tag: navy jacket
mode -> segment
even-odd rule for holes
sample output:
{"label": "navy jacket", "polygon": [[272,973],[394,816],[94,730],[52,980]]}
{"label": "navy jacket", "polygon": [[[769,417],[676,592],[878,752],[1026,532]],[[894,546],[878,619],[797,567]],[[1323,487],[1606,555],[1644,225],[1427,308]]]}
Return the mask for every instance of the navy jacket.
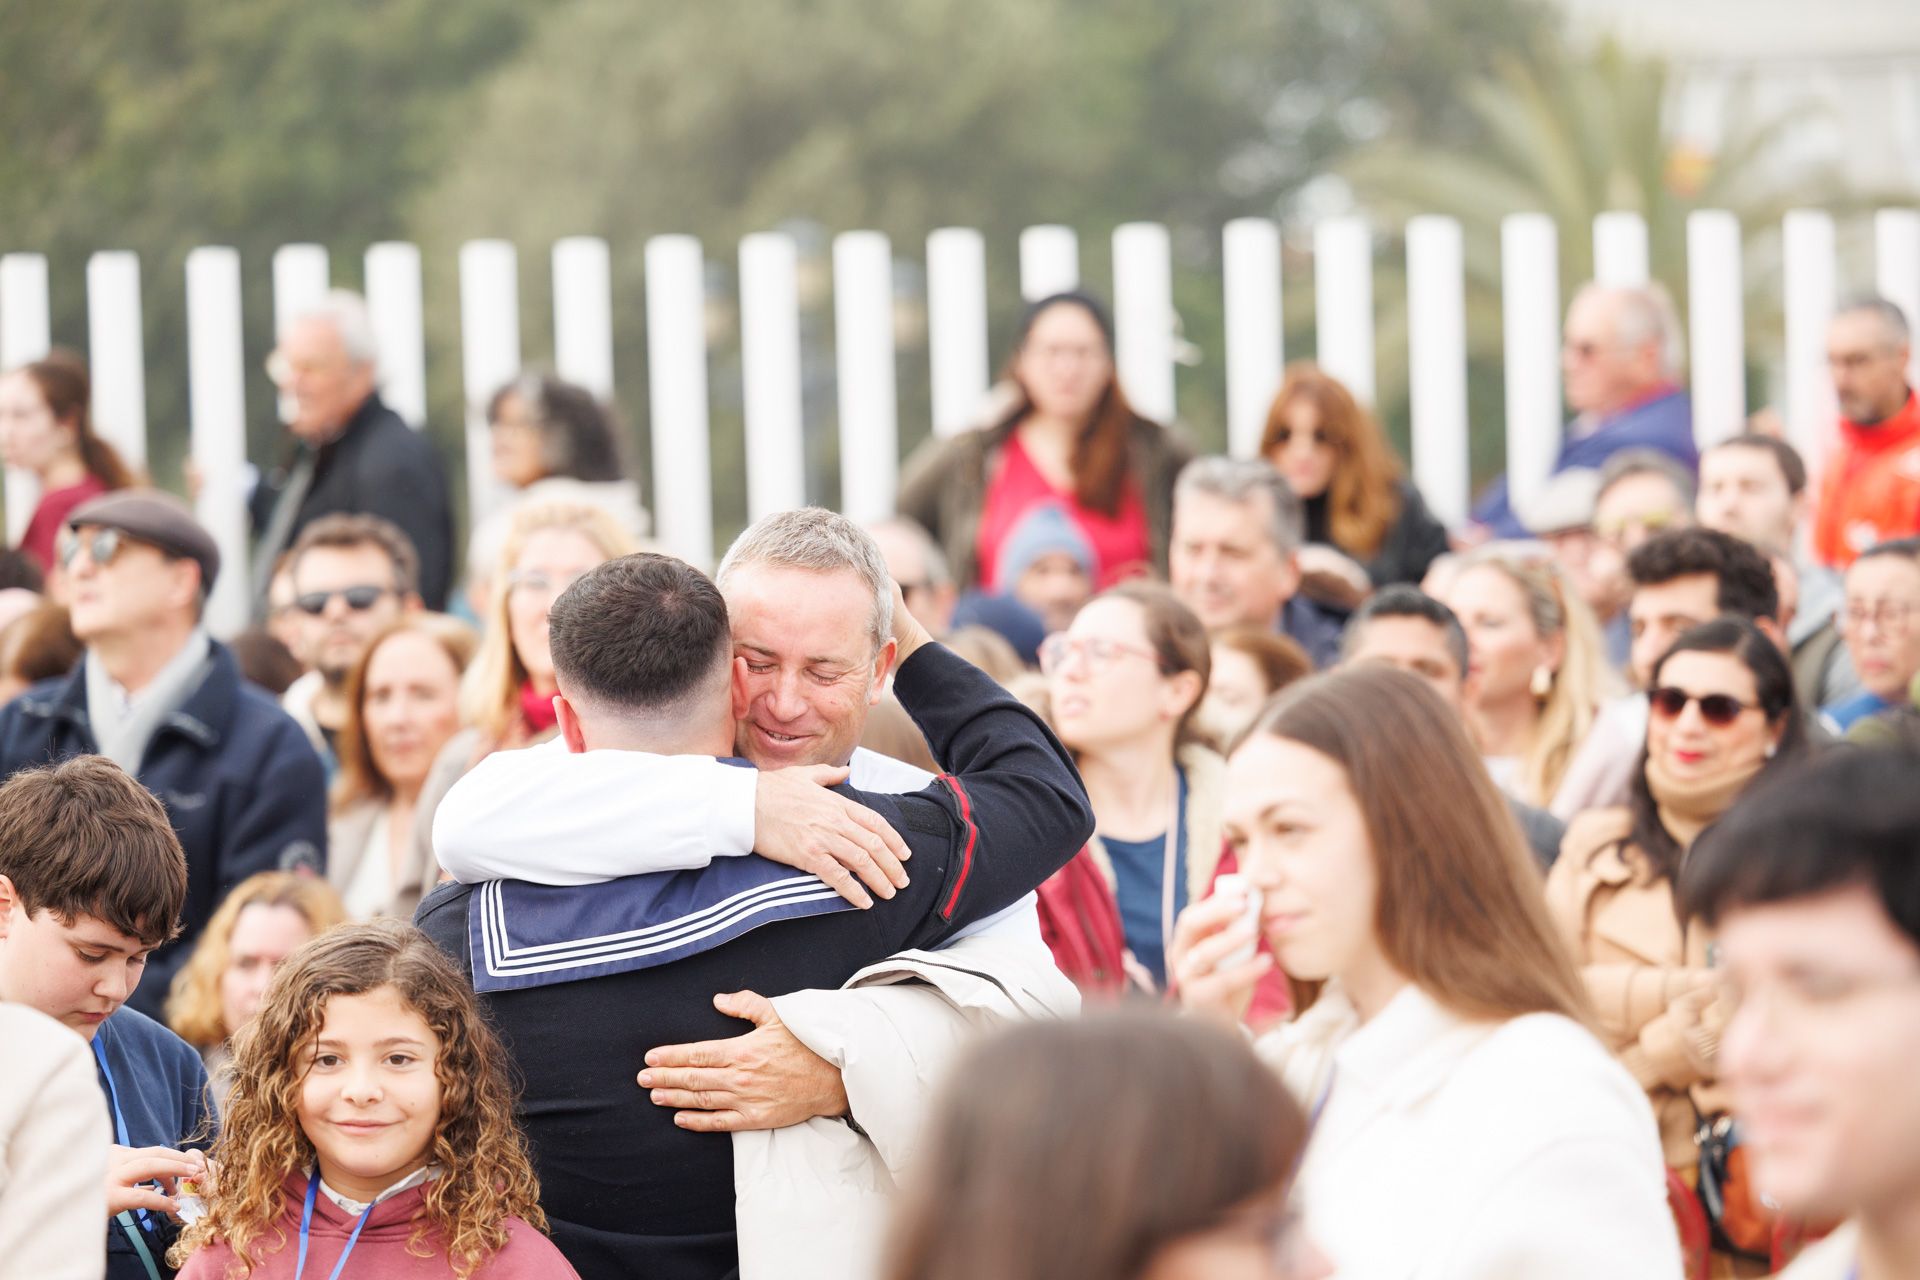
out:
{"label": "navy jacket", "polygon": [[[136,1011],[122,1007],[96,1031],[96,1064],[103,1052],[111,1072],[111,1079],[96,1066],[96,1077],[114,1115],[116,1142],[121,1142],[120,1127],[125,1126],[125,1146],[207,1149],[215,1136],[216,1118],[208,1100],[207,1076],[199,1054],[169,1030]],[[147,1271],[120,1223],[111,1221],[106,1226],[107,1280],[147,1280]],[[179,1224],[165,1215],[150,1213],[134,1222],[165,1277],[175,1274],[164,1262],[164,1255],[181,1230]]]}
{"label": "navy jacket", "polygon": [[[239,881],[256,872],[303,864],[324,872],[326,839],[326,787],[323,767],[301,728],[265,692],[243,682],[231,651],[215,642],[210,673],[179,709],[164,721],[147,748],[136,777],[162,800],[184,849],[188,866],[188,888],[179,938],[155,952],[129,1004],[158,1018],[172,978],[223,896]],[[84,662],[69,675],[35,685],[0,710],[0,776],[99,750],[88,720]]]}

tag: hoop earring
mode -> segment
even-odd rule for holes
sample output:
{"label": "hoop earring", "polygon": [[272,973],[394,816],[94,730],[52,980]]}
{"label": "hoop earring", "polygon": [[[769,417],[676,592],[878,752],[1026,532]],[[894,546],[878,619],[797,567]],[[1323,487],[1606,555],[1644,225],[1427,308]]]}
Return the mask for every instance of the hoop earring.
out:
{"label": "hoop earring", "polygon": [[1549,698],[1552,692],[1555,676],[1553,670],[1543,664],[1534,669],[1530,682],[1530,692],[1537,701],[1544,702]]}

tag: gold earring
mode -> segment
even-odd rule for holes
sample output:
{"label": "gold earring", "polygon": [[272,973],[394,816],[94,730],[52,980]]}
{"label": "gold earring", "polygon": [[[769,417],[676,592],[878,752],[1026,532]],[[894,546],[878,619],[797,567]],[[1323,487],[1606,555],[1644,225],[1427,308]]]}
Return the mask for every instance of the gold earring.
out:
{"label": "gold earring", "polygon": [[1551,695],[1555,673],[1544,664],[1534,668],[1530,683],[1530,692],[1537,701],[1544,702]]}

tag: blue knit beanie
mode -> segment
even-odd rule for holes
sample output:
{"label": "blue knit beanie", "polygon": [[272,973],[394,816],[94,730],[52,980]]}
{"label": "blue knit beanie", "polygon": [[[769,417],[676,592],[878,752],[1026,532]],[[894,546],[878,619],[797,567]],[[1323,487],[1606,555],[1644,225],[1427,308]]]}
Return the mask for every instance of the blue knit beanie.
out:
{"label": "blue knit beanie", "polygon": [[1020,578],[1033,563],[1046,555],[1063,552],[1072,556],[1091,580],[1096,575],[1095,555],[1092,545],[1073,518],[1058,503],[1046,502],[1033,508],[1017,522],[1001,546],[998,563],[997,581],[1001,591],[1011,591]]}

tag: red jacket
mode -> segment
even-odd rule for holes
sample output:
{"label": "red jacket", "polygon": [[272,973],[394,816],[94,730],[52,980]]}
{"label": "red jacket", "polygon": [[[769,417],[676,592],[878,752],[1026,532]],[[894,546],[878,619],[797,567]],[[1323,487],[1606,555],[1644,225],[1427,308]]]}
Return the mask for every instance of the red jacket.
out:
{"label": "red jacket", "polygon": [[1911,392],[1903,408],[1881,423],[1862,425],[1841,419],[1841,443],[1829,460],[1822,483],[1814,530],[1815,552],[1822,561],[1843,569],[1877,541],[1920,534],[1920,396]]}

